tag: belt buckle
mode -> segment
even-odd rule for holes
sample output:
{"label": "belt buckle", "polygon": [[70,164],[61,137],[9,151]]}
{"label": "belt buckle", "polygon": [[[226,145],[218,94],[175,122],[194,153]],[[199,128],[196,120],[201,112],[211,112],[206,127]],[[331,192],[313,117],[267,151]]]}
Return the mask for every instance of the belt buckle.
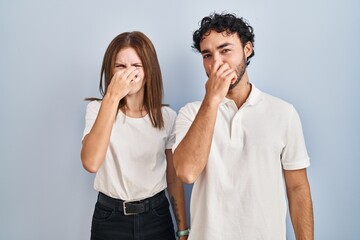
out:
{"label": "belt buckle", "polygon": [[128,216],[131,215],[135,215],[138,213],[128,213],[126,209],[126,203],[129,203],[127,201],[123,201],[123,209],[124,215]]}

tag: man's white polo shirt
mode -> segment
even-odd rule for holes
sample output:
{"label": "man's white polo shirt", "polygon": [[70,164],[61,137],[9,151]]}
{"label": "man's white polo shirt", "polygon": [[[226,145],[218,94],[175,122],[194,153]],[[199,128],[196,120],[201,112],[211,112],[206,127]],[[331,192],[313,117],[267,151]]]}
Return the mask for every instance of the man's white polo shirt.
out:
{"label": "man's white polo shirt", "polygon": [[[231,99],[224,99],[219,108],[208,163],[204,170],[194,184],[192,192],[190,209],[191,221],[191,232],[188,240],[215,239],[234,240],[232,239],[256,239],[277,240],[286,239],[286,218],[287,206],[285,184],[283,177],[283,169],[288,170],[302,169],[309,166],[309,159],[306,149],[300,119],[294,107],[282,100],[262,92],[252,85],[252,90],[247,100],[239,110],[236,105]],[[188,104],[180,110],[176,123],[176,142],[173,148],[174,151],[183,138],[191,125],[200,107],[201,101]]]}

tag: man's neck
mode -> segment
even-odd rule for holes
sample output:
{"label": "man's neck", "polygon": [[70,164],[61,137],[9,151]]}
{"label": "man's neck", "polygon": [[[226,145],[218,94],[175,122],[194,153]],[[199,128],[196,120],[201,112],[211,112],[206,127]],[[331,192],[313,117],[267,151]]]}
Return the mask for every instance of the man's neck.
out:
{"label": "man's neck", "polygon": [[238,108],[239,109],[245,102],[250,94],[252,86],[251,85],[249,82],[248,77],[246,72],[243,77],[240,81],[237,86],[236,86],[227,93],[226,97],[234,101]]}

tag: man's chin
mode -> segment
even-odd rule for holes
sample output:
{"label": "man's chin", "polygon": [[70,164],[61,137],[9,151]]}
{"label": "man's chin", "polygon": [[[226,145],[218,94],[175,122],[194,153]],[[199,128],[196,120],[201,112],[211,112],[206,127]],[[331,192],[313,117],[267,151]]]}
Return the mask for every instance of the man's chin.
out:
{"label": "man's chin", "polygon": [[236,87],[240,81],[240,79],[237,79],[237,80],[230,84],[229,87],[229,91]]}

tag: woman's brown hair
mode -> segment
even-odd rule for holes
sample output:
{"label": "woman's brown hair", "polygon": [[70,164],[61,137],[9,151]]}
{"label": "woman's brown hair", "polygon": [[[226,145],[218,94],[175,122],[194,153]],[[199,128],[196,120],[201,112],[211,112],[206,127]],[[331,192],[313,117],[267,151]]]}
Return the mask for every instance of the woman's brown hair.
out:
{"label": "woman's brown hair", "polygon": [[[160,129],[164,127],[164,123],[161,110],[162,105],[163,93],[162,74],[155,49],[149,38],[141,32],[137,31],[125,32],[115,37],[109,45],[105,53],[101,69],[100,82],[99,86],[100,94],[104,97],[113,76],[113,72],[115,65],[116,54],[122,49],[129,47],[133,48],[140,57],[144,71],[144,79],[145,83],[144,88],[144,107],[148,113],[153,126]],[[126,105],[126,99],[124,98],[120,100],[118,107],[118,111]],[[88,98],[85,100],[103,100],[96,98]]]}

